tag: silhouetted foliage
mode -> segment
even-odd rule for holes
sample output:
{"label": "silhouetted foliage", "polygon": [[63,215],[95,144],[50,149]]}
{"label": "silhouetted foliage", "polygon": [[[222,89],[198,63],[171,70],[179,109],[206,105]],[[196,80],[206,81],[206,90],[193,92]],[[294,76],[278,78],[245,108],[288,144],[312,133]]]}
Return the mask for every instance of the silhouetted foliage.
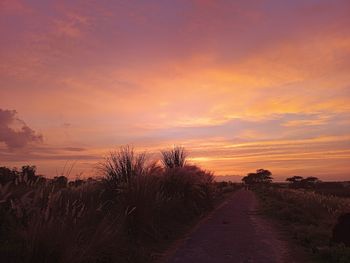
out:
{"label": "silhouetted foliage", "polygon": [[185,151],[184,147],[176,146],[174,146],[174,148],[169,150],[165,150],[161,151],[162,157],[162,162],[165,168],[170,168],[168,169],[183,167],[185,166],[186,162],[187,153]]}
{"label": "silhouetted foliage", "polygon": [[286,181],[290,182],[291,183],[290,187],[295,188],[309,188],[313,187],[317,184],[321,182],[317,177],[309,176],[311,177],[304,178],[301,176],[294,176],[286,179]]}
{"label": "silhouetted foliage", "polygon": [[26,166],[22,166],[21,172],[21,176],[24,178],[25,178],[29,181],[33,181],[37,178],[36,173],[36,166],[24,165]]}
{"label": "silhouetted foliage", "polygon": [[290,177],[285,180],[291,183],[296,184],[300,183],[303,179],[303,177],[301,176],[292,176],[294,177]]}
{"label": "silhouetted foliage", "polygon": [[55,187],[62,188],[68,187],[67,186],[68,181],[67,177],[63,176],[57,176],[53,178],[52,183]]}
{"label": "silhouetted foliage", "polygon": [[312,177],[308,177],[302,180],[302,183],[307,185],[314,184],[321,182],[317,177],[310,176]]}
{"label": "silhouetted foliage", "polygon": [[110,152],[103,162],[100,163],[99,167],[105,177],[106,181],[114,185],[118,185],[121,183],[128,183],[132,177],[144,175],[146,168],[145,161],[146,163],[146,157],[145,153],[140,153],[138,154],[134,152],[134,149],[129,146],[123,146],[116,151]]}
{"label": "silhouetted foliage", "polygon": [[75,179],[77,180],[71,181],[67,184],[71,187],[78,187],[84,184],[85,181],[80,179]]}
{"label": "silhouetted foliage", "polygon": [[336,242],[337,243],[342,243],[345,245],[350,247],[350,213],[344,213],[346,214],[342,214],[338,219],[337,223],[333,229],[332,234],[332,241]]}
{"label": "silhouetted foliage", "polygon": [[[130,147],[123,147],[118,151],[110,154],[101,169],[104,173],[105,179],[91,178],[69,182],[67,188],[67,177],[59,176],[49,179],[41,178],[35,175],[35,167],[26,165],[16,182],[0,185],[0,261],[16,263],[46,262],[55,263],[73,262],[77,263],[110,262],[149,262],[152,258],[153,246],[158,245],[166,239],[174,239],[178,237],[178,230],[184,227],[212,207],[216,199],[221,197],[223,191],[213,183],[213,175],[195,166],[174,167],[170,169],[164,169],[154,162],[146,165],[145,154],[136,154]],[[12,170],[0,169],[9,174]],[[37,179],[29,182],[28,177]],[[41,179],[46,182],[39,183]],[[229,186],[225,185],[227,191]]]}
{"label": "silhouetted foliage", "polygon": [[[350,207],[350,199],[324,195],[316,193],[315,189],[290,189],[276,186],[256,190],[263,204],[263,210],[266,214],[274,217],[280,220],[286,231],[298,244],[308,251],[312,252],[313,262],[328,262],[341,263],[350,262],[350,249],[341,244],[335,242],[343,242],[350,237],[349,215]],[[332,226],[336,225],[338,219],[337,225],[334,229],[332,238]],[[346,216],[338,217],[343,214],[349,214]],[[334,242],[329,242],[333,239]]]}
{"label": "silhouetted foliage", "polygon": [[320,182],[316,184],[315,185],[313,189],[313,190],[321,194],[335,196],[342,197],[346,197],[350,198],[350,183],[348,182]]}
{"label": "silhouetted foliage", "polygon": [[14,182],[17,178],[19,174],[17,170],[13,169],[12,170],[6,167],[0,167],[0,184],[4,185],[10,182]]}
{"label": "silhouetted foliage", "polygon": [[242,181],[246,184],[251,185],[260,184],[264,184],[271,183],[273,178],[271,177],[272,173],[268,170],[263,169],[259,169],[255,172],[257,173],[250,173],[246,176],[242,178]]}

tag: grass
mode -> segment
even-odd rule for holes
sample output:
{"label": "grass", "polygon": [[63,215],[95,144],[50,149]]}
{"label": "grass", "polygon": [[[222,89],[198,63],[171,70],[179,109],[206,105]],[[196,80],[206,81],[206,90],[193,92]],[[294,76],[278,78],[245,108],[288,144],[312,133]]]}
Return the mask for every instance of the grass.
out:
{"label": "grass", "polygon": [[263,204],[263,210],[267,215],[279,220],[283,225],[289,234],[292,240],[307,252],[313,262],[330,262],[341,263],[350,262],[350,249],[342,245],[336,244],[331,241],[332,234],[332,230],[337,221],[338,217],[342,214],[350,211],[350,199],[333,196],[319,194],[314,191],[305,189],[284,189],[276,186],[256,190]]}
{"label": "grass", "polygon": [[[124,147],[109,155],[101,165],[104,177],[100,179],[81,180],[69,183],[59,176],[51,180],[35,176],[35,167],[28,166],[21,172],[4,168],[0,168],[0,257],[3,262],[39,263],[44,262],[57,263],[70,262],[74,263],[97,262],[151,262],[190,225],[213,208],[227,193],[237,188],[231,184],[214,183],[212,174],[197,167],[183,164],[170,167],[163,167],[148,161],[145,153],[139,154],[129,147]],[[176,154],[174,162],[179,162]]]}

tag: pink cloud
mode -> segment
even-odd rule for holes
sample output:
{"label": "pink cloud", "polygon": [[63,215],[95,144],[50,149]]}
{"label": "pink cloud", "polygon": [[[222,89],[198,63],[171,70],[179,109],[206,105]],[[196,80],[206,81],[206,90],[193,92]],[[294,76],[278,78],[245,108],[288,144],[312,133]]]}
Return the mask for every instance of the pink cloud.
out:
{"label": "pink cloud", "polygon": [[[29,127],[21,120],[16,117],[17,112],[13,110],[4,110],[0,109],[0,142],[5,143],[8,148],[11,149],[21,148],[25,147],[28,143],[39,143],[43,142],[43,136],[37,133]],[[18,128],[12,126],[14,125],[18,126]]]}

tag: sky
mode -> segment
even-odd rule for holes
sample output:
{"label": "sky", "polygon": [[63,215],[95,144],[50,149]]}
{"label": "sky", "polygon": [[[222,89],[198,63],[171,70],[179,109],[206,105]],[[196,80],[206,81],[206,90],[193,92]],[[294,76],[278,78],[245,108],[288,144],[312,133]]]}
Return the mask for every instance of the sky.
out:
{"label": "sky", "polygon": [[96,173],[96,164],[110,151],[126,144],[134,146],[136,150],[146,151],[156,157],[160,150],[175,145],[183,145],[189,153],[189,161],[219,175],[242,175],[260,168],[269,169],[278,181],[293,175],[316,176],[323,180],[350,180],[350,4],[349,0],[237,1],[184,0],[106,1],[46,1],[0,0],[0,166],[19,167],[24,164],[36,164],[39,173],[52,177],[64,173],[64,165],[75,165],[71,175],[89,176]]}

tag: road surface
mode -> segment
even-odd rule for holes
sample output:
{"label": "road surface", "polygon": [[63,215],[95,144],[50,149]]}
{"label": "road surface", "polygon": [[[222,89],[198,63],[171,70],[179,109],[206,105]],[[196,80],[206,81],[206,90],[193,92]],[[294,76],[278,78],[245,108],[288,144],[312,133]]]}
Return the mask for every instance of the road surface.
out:
{"label": "road surface", "polygon": [[200,223],[195,228],[177,247],[174,252],[169,254],[165,262],[170,263],[221,263],[236,262],[249,263],[256,262],[260,263],[287,262],[297,262],[288,253],[288,247],[285,241],[281,240],[278,233],[267,219],[265,219],[257,213],[258,203],[255,194],[251,191],[242,189],[238,191],[224,203]]}

